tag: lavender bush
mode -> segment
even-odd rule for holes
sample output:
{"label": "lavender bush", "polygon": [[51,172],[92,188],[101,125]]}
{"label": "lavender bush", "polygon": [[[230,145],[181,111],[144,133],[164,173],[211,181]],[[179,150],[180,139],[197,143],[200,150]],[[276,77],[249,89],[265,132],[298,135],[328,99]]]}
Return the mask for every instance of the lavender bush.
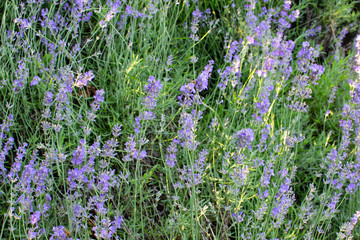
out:
{"label": "lavender bush", "polygon": [[[133,1],[109,0],[7,0],[1,2],[0,107],[0,239],[273,239],[356,239],[360,237],[358,222],[360,212],[360,38],[352,21],[358,17],[353,3],[343,0],[342,4],[326,5],[317,22],[303,24],[310,0],[295,4],[288,0],[282,1],[251,0],[241,1],[179,1],[157,0]],[[328,8],[347,14],[353,10],[352,17],[325,18],[333,13]],[[331,29],[332,37],[326,37]]]}

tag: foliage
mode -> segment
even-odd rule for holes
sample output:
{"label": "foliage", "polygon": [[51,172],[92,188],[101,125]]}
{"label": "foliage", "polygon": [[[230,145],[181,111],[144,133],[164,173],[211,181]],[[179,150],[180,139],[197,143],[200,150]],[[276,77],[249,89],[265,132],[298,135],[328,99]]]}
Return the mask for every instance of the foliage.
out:
{"label": "foliage", "polygon": [[0,86],[0,211],[2,215],[0,239],[348,239],[359,237],[360,197],[359,193],[360,175],[360,37],[355,35],[359,15],[355,1],[237,1],[226,0],[190,1],[146,0],[142,1],[98,0],[53,1],[35,0],[5,0],[0,2],[1,17]]}

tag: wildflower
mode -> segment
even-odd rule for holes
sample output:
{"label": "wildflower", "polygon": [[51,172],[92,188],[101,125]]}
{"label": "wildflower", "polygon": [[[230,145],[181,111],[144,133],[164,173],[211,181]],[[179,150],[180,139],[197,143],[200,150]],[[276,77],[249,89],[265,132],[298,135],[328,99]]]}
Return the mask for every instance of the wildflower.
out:
{"label": "wildflower", "polygon": [[221,73],[221,69],[218,70],[218,72],[220,76],[220,81],[218,85],[218,86],[221,90],[225,90],[226,87],[229,81],[230,74],[232,73],[232,67],[228,66],[226,67],[225,68]]}
{"label": "wildflower", "polygon": [[195,109],[191,114],[184,112],[181,114],[180,118],[180,122],[182,125],[182,129],[178,132],[179,140],[182,140],[181,145],[181,146],[190,150],[195,150],[197,146],[199,143],[195,140],[196,136],[195,134],[197,121],[198,120],[197,115]]}
{"label": "wildflower", "polygon": [[261,186],[267,188],[270,184],[270,180],[272,176],[275,176],[273,168],[273,164],[272,163],[268,163],[265,167],[263,173],[263,174],[260,180]]}
{"label": "wildflower", "polygon": [[167,149],[167,153],[168,152],[165,157],[166,161],[166,163],[170,168],[174,167],[177,161],[176,156],[177,148],[177,144],[178,144],[181,142],[177,139],[173,139],[172,143],[170,145]]}
{"label": "wildflower", "polygon": [[26,63],[22,60],[18,62],[18,68],[15,73],[15,75],[16,79],[14,80],[13,87],[13,92],[14,90],[17,94],[18,93],[24,89],[25,87],[26,82],[29,76],[29,70],[26,65]]}
{"label": "wildflower", "polygon": [[[189,187],[200,185],[203,181],[203,177],[205,174],[205,168],[206,170],[205,161],[206,157],[208,154],[208,150],[204,150],[200,152],[198,159],[196,159],[194,165],[192,166],[183,166],[183,168],[179,170],[180,174],[179,178],[184,182],[186,187],[191,188]],[[175,188],[180,187],[181,189],[182,184],[178,181]]]}
{"label": "wildflower", "polygon": [[173,55],[169,55],[167,59],[166,66],[165,67],[165,71],[169,72],[169,70],[170,72],[172,68],[170,66],[172,65],[173,61]]}
{"label": "wildflower", "polygon": [[256,219],[259,220],[263,220],[263,217],[267,210],[268,209],[266,201],[265,203],[264,201],[257,211],[252,210]]}
{"label": "wildflower", "polygon": [[338,37],[336,40],[336,44],[335,44],[337,48],[340,48],[342,44],[342,42],[348,32],[347,28],[343,28]]}
{"label": "wildflower", "polygon": [[16,151],[16,155],[15,160],[8,175],[9,180],[14,182],[18,180],[18,173],[20,172],[22,164],[22,161],[26,154],[26,148],[28,145],[25,141],[22,146],[19,147]]}
{"label": "wildflower", "polygon": [[92,71],[89,71],[83,74],[81,74],[77,77],[75,81],[74,86],[79,87],[80,89],[88,84],[88,82],[92,81],[94,77],[94,75]]}
{"label": "wildflower", "polygon": [[38,237],[38,232],[36,232],[34,231],[36,227],[32,229],[29,229],[28,232],[28,238],[31,240],[32,239],[36,239],[37,235]]}
{"label": "wildflower", "polygon": [[192,12],[192,16],[193,16],[191,24],[191,33],[190,37],[194,42],[199,41],[199,36],[197,34],[198,30],[198,26],[203,13],[197,8],[196,10]]}
{"label": "wildflower", "polygon": [[333,103],[336,96],[336,93],[338,89],[337,90],[337,86],[334,86],[332,89],[331,94],[330,94],[328,99],[328,103]]}
{"label": "wildflower", "polygon": [[132,135],[131,134],[128,138],[128,140],[125,144],[125,152],[128,153],[124,156],[123,161],[133,161],[131,160],[136,159],[140,160],[146,157],[147,155],[146,151],[139,151],[136,147],[137,144],[136,143],[134,140],[135,137]]}
{"label": "wildflower", "polygon": [[198,61],[198,57],[194,56],[190,57],[190,61],[193,65],[194,64]]}
{"label": "wildflower", "polygon": [[115,216],[113,223],[113,225],[115,225],[117,229],[120,229],[122,224],[124,221],[123,216],[116,215],[118,216]]}
{"label": "wildflower", "polygon": [[343,194],[341,193],[334,193],[334,194],[330,201],[326,203],[326,205],[327,209],[323,210],[323,216],[326,220],[326,218],[331,218],[335,213],[339,212],[336,207],[337,204],[340,200],[340,196]]}
{"label": "wildflower", "polygon": [[95,114],[100,108],[101,103],[104,101],[104,96],[103,98],[104,93],[105,93],[103,89],[99,90],[97,90],[95,96],[94,95],[94,100],[91,104],[91,109],[92,110],[88,111],[87,118],[91,121],[95,121],[96,114],[95,116]]}
{"label": "wildflower", "polygon": [[249,147],[250,150],[251,148],[251,144],[254,139],[254,133],[252,129],[248,128],[247,129],[243,129],[239,131],[234,135],[235,139],[235,141],[236,147],[241,148]]}
{"label": "wildflower", "polygon": [[240,167],[240,166],[235,168],[232,173],[230,173],[231,178],[234,183],[237,187],[240,187],[244,185],[246,180],[249,173],[248,165],[247,167],[245,164],[245,167]]}
{"label": "wildflower", "polygon": [[348,239],[352,239],[352,232],[360,217],[360,211],[357,211],[353,216],[350,221],[345,223],[341,226],[340,231],[341,232],[337,233],[337,240]]}
{"label": "wildflower", "polygon": [[67,239],[66,230],[65,232],[65,227],[61,226],[57,226],[59,227],[53,227],[52,229],[54,233],[50,238],[50,240],[60,240]]}
{"label": "wildflower", "polygon": [[139,134],[140,132],[141,125],[140,121],[141,119],[140,117],[136,117],[135,119],[135,123],[133,125],[135,132],[135,134]]}
{"label": "wildflower", "polygon": [[180,87],[181,95],[177,97],[180,102],[178,103],[182,106],[186,107],[190,107],[193,103],[200,104],[201,104],[201,100],[198,95],[199,94],[195,94],[198,93],[208,88],[208,80],[210,76],[213,69],[214,60],[211,60],[207,63],[209,64],[204,67],[204,69],[199,75],[195,82],[196,83],[191,82]]}
{"label": "wildflower", "polygon": [[4,165],[6,158],[6,156],[10,151],[13,147],[14,142],[14,138],[11,137],[10,136],[4,145],[2,145],[2,151],[0,153],[0,175],[1,175],[5,174],[7,170],[6,169]]}
{"label": "wildflower", "polygon": [[113,139],[113,138],[109,140],[104,144],[104,145],[102,149],[102,157],[106,157],[113,158],[115,157],[115,149],[118,145],[118,143],[117,139]]}
{"label": "wildflower", "polygon": [[214,60],[210,60],[208,64],[209,65],[206,65],[204,69],[201,73],[196,80],[196,88],[198,92],[200,92],[206,89],[207,89],[208,85],[208,80],[213,69]]}
{"label": "wildflower", "polygon": [[121,133],[121,130],[122,124],[119,125],[117,122],[113,127],[112,129],[112,133],[114,137],[118,137]]}
{"label": "wildflower", "polygon": [[43,101],[43,105],[46,106],[50,106],[52,103],[53,93],[49,92],[45,92],[44,100]]}
{"label": "wildflower", "polygon": [[36,76],[34,76],[32,82],[31,80],[30,86],[32,86],[36,85],[41,81],[40,77]]}
{"label": "wildflower", "polygon": [[243,222],[245,215],[242,211],[241,211],[237,213],[233,213],[232,215],[236,222],[239,223]]}
{"label": "wildflower", "polygon": [[232,60],[235,54],[238,49],[239,42],[238,41],[234,41],[232,42],[231,43],[229,49],[226,55],[225,56],[225,62],[226,62],[230,63]]}
{"label": "wildflower", "polygon": [[120,4],[119,3],[115,3],[111,8],[109,12],[106,14],[105,19],[100,21],[99,24],[101,28],[105,28],[106,27],[108,22],[111,22],[109,21],[115,17],[115,16],[119,11]]}
{"label": "wildflower", "polygon": [[321,28],[323,27],[319,26],[318,27],[311,29],[306,30],[304,34],[305,34],[305,38],[307,38],[315,36],[323,29]]}
{"label": "wildflower", "polygon": [[180,87],[180,90],[182,94],[179,97],[178,95],[178,100],[180,100],[180,104],[184,106],[191,106],[196,92],[195,89],[195,84],[193,83],[189,83]]}
{"label": "wildflower", "polygon": [[141,120],[151,120],[155,119],[155,114],[151,111],[143,111],[145,112],[141,112],[139,117],[140,117]]}
{"label": "wildflower", "polygon": [[37,211],[31,215],[30,219],[31,219],[30,221],[31,225],[35,225],[40,219],[41,214],[40,211]]}
{"label": "wildflower", "polygon": [[81,139],[80,142],[80,144],[74,152],[73,154],[73,158],[71,162],[72,163],[75,165],[81,165],[85,159],[85,155],[86,151],[85,146],[85,139]]}
{"label": "wildflower", "polygon": [[143,102],[142,104],[148,109],[154,109],[156,105],[156,99],[158,96],[163,86],[162,85],[160,81],[154,79],[156,78],[152,76],[150,76],[148,80],[148,84],[144,87],[144,90],[147,94],[148,95],[143,98]]}
{"label": "wildflower", "polygon": [[218,125],[219,123],[218,124],[218,120],[215,116],[211,121],[211,123],[209,127],[212,131],[214,131]]}
{"label": "wildflower", "polygon": [[275,200],[274,205],[275,205],[271,212],[271,216],[277,221],[275,222],[273,222],[273,224],[275,228],[279,228],[281,226],[285,219],[285,216],[289,209],[293,204],[294,200],[295,202],[295,197],[290,193],[283,195],[279,198]]}

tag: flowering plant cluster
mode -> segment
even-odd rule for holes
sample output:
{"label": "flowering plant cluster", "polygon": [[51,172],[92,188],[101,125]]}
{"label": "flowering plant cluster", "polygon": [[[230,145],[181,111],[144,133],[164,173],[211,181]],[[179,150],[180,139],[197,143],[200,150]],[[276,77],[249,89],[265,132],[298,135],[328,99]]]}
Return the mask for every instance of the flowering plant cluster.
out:
{"label": "flowering plant cluster", "polygon": [[[1,2],[0,107],[0,239],[49,239],[53,240],[106,239],[350,239],[359,237],[360,193],[360,35],[352,39],[355,24],[324,26],[320,19],[311,26],[302,24],[312,15],[303,11],[304,5],[287,0],[204,1],[190,0],[173,1],[163,0],[128,1],[116,0],[16,0]],[[332,47],[322,50],[321,33]],[[341,9],[352,8],[352,4],[345,2]]]}

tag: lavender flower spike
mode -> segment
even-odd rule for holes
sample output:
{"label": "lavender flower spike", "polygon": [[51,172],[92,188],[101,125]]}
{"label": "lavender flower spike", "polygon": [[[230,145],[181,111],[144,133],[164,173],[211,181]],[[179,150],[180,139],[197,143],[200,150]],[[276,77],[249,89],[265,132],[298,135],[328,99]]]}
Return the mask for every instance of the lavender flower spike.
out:
{"label": "lavender flower spike", "polygon": [[206,65],[203,71],[198,77],[196,80],[196,87],[199,93],[200,92],[203,90],[207,89],[208,85],[208,80],[213,69],[214,60],[210,60],[208,64],[209,65]]}
{"label": "lavender flower spike", "polygon": [[237,132],[234,136],[236,140],[235,139],[236,147],[238,148],[242,148],[249,147],[250,150],[251,148],[251,143],[254,139],[254,133],[252,129],[248,128],[247,129],[243,129]]}

